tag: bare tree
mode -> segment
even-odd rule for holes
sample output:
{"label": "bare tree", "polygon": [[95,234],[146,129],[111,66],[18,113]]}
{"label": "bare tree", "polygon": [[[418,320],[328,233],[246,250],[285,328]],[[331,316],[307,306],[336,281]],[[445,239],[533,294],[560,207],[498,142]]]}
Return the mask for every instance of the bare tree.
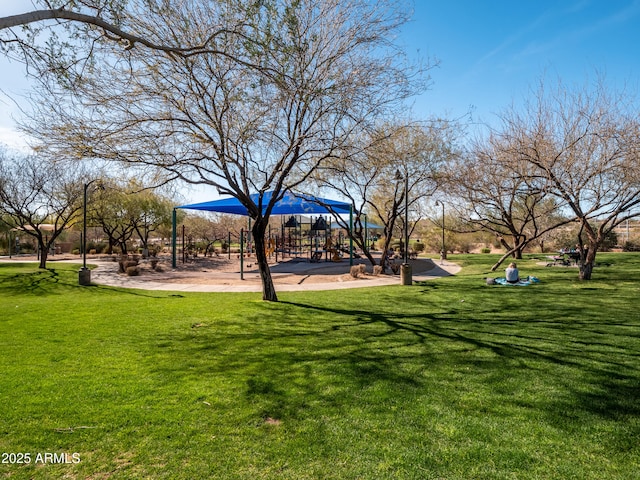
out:
{"label": "bare tree", "polygon": [[124,53],[137,45],[173,56],[187,56],[203,54],[227,54],[215,47],[220,36],[232,35],[238,31],[235,25],[212,25],[208,36],[199,44],[195,44],[189,39],[178,39],[174,37],[159,38],[147,29],[148,24],[140,21],[139,15],[162,17],[165,13],[162,2],[150,0],[127,0],[123,1],[109,0],[33,0],[37,9],[10,16],[0,17],[0,50],[30,65],[46,65],[50,68],[65,69],[80,63],[83,67],[98,43],[107,42],[116,44]]}
{"label": "bare tree", "polygon": [[11,154],[3,150],[0,154],[0,213],[0,220],[9,227],[20,231],[36,240],[40,254],[39,268],[45,269],[49,252],[62,232],[79,220],[79,214],[82,208],[83,186],[82,178],[76,169],[66,168],[60,164],[51,163],[41,157]]}
{"label": "bare tree", "polygon": [[169,198],[162,195],[156,191],[148,189],[144,189],[138,182],[130,181],[128,187],[128,189],[133,191],[129,202],[133,207],[130,214],[133,226],[136,233],[141,242],[143,249],[148,249],[150,236],[156,232],[172,225],[172,214],[175,203]]}
{"label": "bare tree", "polygon": [[[365,212],[369,212],[366,220],[382,224],[384,232],[384,247],[379,263],[383,268],[387,262],[387,253],[393,237],[399,226],[404,230],[405,197],[409,195],[408,202],[410,217],[409,231],[412,232],[424,213],[424,201],[437,187],[440,167],[452,151],[456,130],[450,122],[434,121],[427,124],[386,124],[360,140],[360,149],[350,156],[333,160],[315,174],[315,179],[320,188],[337,192],[349,199],[356,213],[353,231],[353,240],[374,266],[377,262],[365,244]],[[348,230],[346,220],[338,218],[343,227]]]}
{"label": "bare tree", "polygon": [[132,195],[126,192],[126,186],[108,178],[102,178],[94,183],[95,188],[91,195],[91,201],[88,205],[88,221],[95,226],[99,226],[107,237],[109,254],[113,253],[113,247],[118,246],[121,253],[126,255],[128,251],[127,241],[129,242],[136,230],[136,221],[142,216],[142,212]]}
{"label": "bare tree", "polygon": [[489,135],[486,139],[474,141],[464,154],[456,157],[447,167],[447,188],[449,192],[450,204],[465,221],[460,232],[470,232],[482,230],[492,232],[507,252],[492,266],[492,271],[496,270],[507,257],[512,256],[517,259],[522,257],[523,250],[533,242],[539,239],[555,228],[571,222],[574,218],[561,215],[562,203],[545,188],[546,183],[535,182],[527,164],[513,160],[510,144],[493,135]]}
{"label": "bare tree", "polygon": [[238,235],[243,227],[238,225],[239,222],[244,222],[240,217],[227,215],[202,212],[202,213],[191,215],[187,215],[184,222],[189,232],[198,240],[204,242],[205,246],[204,255],[210,254],[213,249],[213,245],[219,241],[224,244],[227,242],[228,236],[232,231],[235,237]]}
{"label": "bare tree", "polygon": [[521,112],[513,108],[506,111],[502,117],[503,124],[499,134],[502,142],[509,146],[508,154],[512,164],[525,164],[528,168],[524,180],[530,183],[543,184],[547,192],[555,196],[564,205],[568,216],[574,216],[581,226],[577,241],[581,254],[580,279],[590,280],[597,252],[609,232],[626,220],[640,215],[640,211],[632,210],[640,204],[639,122],[637,104],[627,95],[609,91],[600,80],[593,88],[568,89],[560,81],[554,90],[547,89],[542,85],[531,102]]}
{"label": "bare tree", "polygon": [[[224,24],[243,25],[240,34],[219,37],[215,45],[227,55],[201,55],[168,59],[163,53],[130,51],[127,63],[109,51],[110,45],[103,45],[93,65],[72,77],[43,77],[39,95],[34,98],[36,111],[25,130],[55,151],[73,151],[78,157],[104,159],[165,172],[166,180],[175,179],[215,186],[220,193],[234,195],[246,208],[253,221],[253,233],[265,300],[277,300],[264,249],[264,236],[273,206],[287,190],[303,183],[319,165],[341,154],[358,131],[366,131],[375,121],[392,113],[402,100],[422,87],[415,71],[400,63],[403,55],[388,40],[408,16],[391,0],[343,2],[339,0],[263,0],[259,2],[230,1],[213,4],[204,0],[186,0],[175,4],[163,2],[162,16],[140,14],[137,20],[156,39],[171,38],[203,44],[210,37],[213,26]],[[253,192],[259,192],[258,201],[250,199]]]}

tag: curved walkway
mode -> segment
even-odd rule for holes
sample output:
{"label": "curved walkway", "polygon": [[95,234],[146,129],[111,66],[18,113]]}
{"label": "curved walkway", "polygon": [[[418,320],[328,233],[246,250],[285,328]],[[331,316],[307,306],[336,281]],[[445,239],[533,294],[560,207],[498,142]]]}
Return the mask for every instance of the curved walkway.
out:
{"label": "curved walkway", "polygon": [[[96,284],[126,288],[186,292],[262,292],[262,287],[259,281],[259,275],[252,273],[244,274],[247,280],[243,281],[238,278],[238,274],[222,274],[218,276],[222,282],[217,284],[178,283],[144,280],[138,277],[129,277],[117,273],[118,263],[111,262],[91,261],[99,267],[91,271],[91,281]],[[278,273],[273,274],[276,291],[307,291],[332,290],[391,285],[396,285],[400,283],[400,279],[398,275],[369,276],[361,280],[345,281],[334,281],[322,283],[281,284],[277,283]],[[458,265],[447,261],[442,262],[438,261],[435,266],[426,272],[417,272],[413,274],[413,281],[423,281],[453,275],[462,269]]]}

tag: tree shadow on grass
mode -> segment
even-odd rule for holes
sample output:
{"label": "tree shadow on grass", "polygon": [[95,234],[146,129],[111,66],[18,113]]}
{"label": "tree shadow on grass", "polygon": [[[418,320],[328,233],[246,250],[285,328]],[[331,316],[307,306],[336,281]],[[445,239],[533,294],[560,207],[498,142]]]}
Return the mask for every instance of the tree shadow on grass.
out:
{"label": "tree shadow on grass", "polygon": [[[30,264],[18,264],[0,263],[0,296],[6,297],[24,295],[40,296],[74,294],[83,294],[92,295],[97,293],[106,295],[113,294],[125,294],[134,296],[152,298],[183,297],[183,295],[170,292],[160,292],[114,287],[92,284],[83,286],[79,285],[77,271],[66,268],[55,268],[39,269]],[[10,270],[25,269],[17,273],[4,273]]]}
{"label": "tree shadow on grass", "polygon": [[[446,398],[455,399],[459,388],[488,390],[493,401],[531,410],[555,427],[572,431],[595,418],[618,421],[631,420],[636,426],[640,417],[640,406],[634,400],[640,393],[638,350],[624,350],[618,331],[604,337],[602,331],[630,327],[596,321],[566,322],[567,309],[560,304],[554,311],[554,318],[539,321],[509,318],[505,312],[495,311],[491,320],[476,320],[468,309],[452,308],[430,313],[406,302],[404,312],[396,312],[392,307],[379,311],[288,301],[272,305],[251,316],[176,336],[161,335],[167,353],[154,358],[154,368],[162,377],[176,381],[204,381],[215,385],[222,378],[244,385],[245,400],[255,404],[258,417],[303,418],[315,409],[332,408],[347,411],[370,397],[379,403],[395,397],[410,401],[436,389]],[[629,445],[628,435],[640,434],[635,426],[618,440]],[[562,421],[560,412],[574,412],[575,418]],[[524,401],[532,388],[533,400]]]}
{"label": "tree shadow on grass", "polygon": [[39,270],[3,276],[0,282],[0,295],[6,296],[22,294],[37,295],[47,295],[60,288],[60,277],[58,273],[55,269],[37,269]]}
{"label": "tree shadow on grass", "polygon": [[[484,321],[458,319],[454,310],[432,314],[376,313],[307,304],[291,303],[306,310],[318,310],[334,315],[360,318],[359,325],[376,324],[384,326],[382,330],[365,338],[371,339],[408,333],[417,342],[427,346],[437,338],[449,345],[467,346],[460,351],[475,352],[490,352],[495,360],[485,365],[500,369],[498,377],[514,374],[527,375],[542,373],[540,365],[559,366],[564,372],[568,368],[576,372],[576,376],[583,379],[578,388],[573,385],[575,378],[565,382],[561,375],[546,372],[553,382],[560,384],[572,394],[567,398],[546,398],[552,406],[548,410],[552,419],[557,411],[566,411],[577,408],[601,417],[614,419],[631,418],[640,419],[640,405],[636,400],[640,395],[639,349],[627,348],[619,341],[640,337],[640,329],[634,323],[593,321],[569,322],[561,320],[576,314],[569,307],[557,306],[557,321],[508,320]],[[456,362],[476,364],[476,360],[451,352],[452,357],[457,357]],[[354,327],[342,326],[336,330]],[[635,333],[628,330],[635,326]]]}

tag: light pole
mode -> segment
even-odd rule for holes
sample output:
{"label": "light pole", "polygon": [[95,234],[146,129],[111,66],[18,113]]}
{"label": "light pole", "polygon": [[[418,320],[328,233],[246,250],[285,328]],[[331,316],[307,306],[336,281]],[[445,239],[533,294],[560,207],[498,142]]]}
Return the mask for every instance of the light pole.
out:
{"label": "light pole", "polygon": [[[86,263],[87,230],[87,195],[88,187],[93,183],[100,179],[96,179],[84,184],[83,201],[83,220],[82,247],[83,265],[79,272],[79,285],[84,286],[90,285],[91,279],[91,271],[87,268]],[[99,188],[105,188],[100,185],[99,183]]]}
{"label": "light pole", "polygon": [[446,258],[445,236],[445,206],[444,202],[440,200],[436,200],[435,204],[438,205],[439,203],[442,207],[442,240],[441,261],[441,265],[443,264],[443,260],[447,259]]}
{"label": "light pole", "polygon": [[[409,184],[408,171],[404,176],[405,185],[404,186],[405,207],[404,230],[404,248],[403,263],[401,266],[401,285],[412,285],[412,271],[411,266],[409,263],[409,255],[408,251],[409,247],[409,236],[408,213],[408,204]],[[395,176],[396,180],[402,180],[403,176],[398,169]]]}

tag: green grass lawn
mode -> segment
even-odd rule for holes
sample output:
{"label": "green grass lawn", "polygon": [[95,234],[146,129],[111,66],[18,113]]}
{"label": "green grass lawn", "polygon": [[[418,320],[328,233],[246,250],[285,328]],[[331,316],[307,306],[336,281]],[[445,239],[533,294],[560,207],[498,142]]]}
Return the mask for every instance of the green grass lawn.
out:
{"label": "green grass lawn", "polygon": [[[640,254],[601,254],[592,282],[578,282],[575,268],[537,266],[533,258],[519,263],[521,274],[538,276],[542,283],[528,287],[487,286],[483,280],[496,257],[488,255],[451,257],[465,266],[458,276],[417,285],[321,292],[279,293],[279,304],[262,302],[259,294],[182,294],[77,286],[77,266],[50,263],[51,270],[40,271],[33,265],[0,264],[0,453],[0,478],[186,479],[640,479]],[[30,453],[31,464],[17,465],[9,453]],[[67,452],[69,464],[55,463]],[[46,462],[45,452],[58,455]]]}

